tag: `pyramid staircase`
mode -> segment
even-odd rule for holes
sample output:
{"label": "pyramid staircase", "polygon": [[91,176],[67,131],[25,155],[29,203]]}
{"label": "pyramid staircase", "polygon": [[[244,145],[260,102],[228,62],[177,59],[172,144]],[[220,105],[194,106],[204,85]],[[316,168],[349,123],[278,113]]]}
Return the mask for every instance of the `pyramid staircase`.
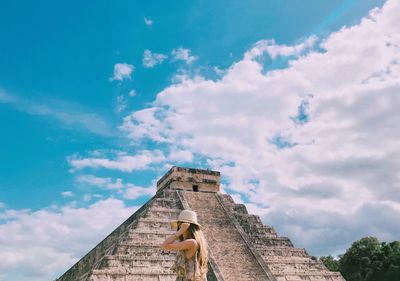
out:
{"label": "pyramid staircase", "polygon": [[248,213],[244,204],[239,204],[235,203],[230,195],[215,193],[215,195],[231,216],[233,216],[233,221],[237,221],[240,225],[241,229],[245,232],[251,248],[260,256],[277,281],[345,281],[339,272],[332,272],[327,269],[322,262],[314,260],[310,257],[304,248],[295,248],[291,242],[287,237],[278,236],[275,230],[270,226],[264,226],[259,216]]}
{"label": "pyramid staircase", "polygon": [[176,277],[170,269],[174,262],[176,254],[174,251],[165,251],[160,248],[161,243],[175,231],[170,228],[169,221],[177,218],[181,210],[190,209],[195,210],[208,243],[209,252],[208,281],[340,281],[344,281],[343,277],[338,273],[329,272],[321,262],[312,260],[305,250],[294,247],[288,238],[278,236],[272,227],[263,225],[259,216],[248,214],[245,205],[235,203],[230,195],[208,190],[195,191],[186,189],[172,188],[171,181],[166,185],[158,189],[156,194],[145,204],[92,250],[60,277],[56,281],[175,281]]}

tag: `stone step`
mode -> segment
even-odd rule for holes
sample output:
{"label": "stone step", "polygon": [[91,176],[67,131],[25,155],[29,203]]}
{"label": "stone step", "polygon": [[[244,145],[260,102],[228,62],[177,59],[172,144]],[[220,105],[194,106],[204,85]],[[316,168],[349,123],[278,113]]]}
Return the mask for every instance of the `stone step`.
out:
{"label": "stone step", "polygon": [[247,274],[243,274],[239,273],[238,275],[230,275],[227,277],[224,276],[224,280],[242,281],[246,281],[261,280],[266,280],[265,277],[266,279],[265,275],[261,274],[253,274],[251,273]]}
{"label": "stone step", "polygon": [[[256,242],[259,243],[263,244],[263,241],[266,240],[270,239],[275,240],[282,240],[282,237],[277,236],[279,235],[268,233],[247,233],[249,237],[249,241],[254,243],[254,241],[258,241]],[[284,238],[283,240],[285,240]]]}
{"label": "stone step", "polygon": [[131,260],[175,260],[176,258],[176,252],[172,251],[167,251],[172,254],[158,253],[154,253],[154,252],[150,255],[139,257],[133,255],[115,254],[106,256],[105,259],[112,259]]}
{"label": "stone step", "polygon": [[174,208],[170,208],[160,207],[154,206],[156,207],[151,207],[144,217],[149,218],[163,218],[174,219],[178,218],[179,214],[181,211],[180,209]]}
{"label": "stone step", "polygon": [[235,203],[232,207],[233,211],[237,213],[246,214],[248,214],[247,208],[246,208],[245,204],[239,203],[241,204]]}
{"label": "stone step", "polygon": [[140,244],[140,242],[121,242],[116,248],[113,254],[116,255],[127,255],[141,257],[152,257],[167,256],[171,256],[175,257],[176,256],[176,252],[172,251],[163,250],[160,248],[160,244],[151,245],[150,246],[148,242],[147,245]]}
{"label": "stone step", "polygon": [[156,198],[152,203],[152,207],[160,207],[174,209],[179,209],[178,200],[174,198]]}
{"label": "stone step", "polygon": [[289,239],[290,238],[276,236],[252,235],[253,236],[249,236],[249,241],[254,245],[273,246],[282,246],[293,247],[293,245]]}
{"label": "stone step", "polygon": [[165,218],[153,218],[143,217],[138,220],[136,229],[137,228],[146,229],[157,229],[172,230],[170,223],[171,219]]}
{"label": "stone step", "polygon": [[236,213],[234,214],[238,221],[241,222],[241,221],[246,223],[252,226],[253,227],[263,227],[264,225],[261,219],[258,215],[250,214],[244,214]]}
{"label": "stone step", "polygon": [[112,256],[121,257],[130,257],[134,259],[148,260],[149,259],[157,259],[161,260],[162,259],[173,260],[176,258],[176,254],[174,251],[156,252],[147,252],[131,250],[131,251],[126,250],[124,251],[120,250],[122,251],[115,252]]}
{"label": "stone step", "polygon": [[135,267],[154,267],[169,268],[173,265],[175,261],[175,257],[171,256],[147,257],[141,257],[130,255],[112,255],[105,257],[102,268],[103,267],[109,268],[116,267],[132,268]]}
{"label": "stone step", "polygon": [[256,227],[252,229],[252,233],[259,234],[272,235],[277,236],[277,234],[274,228],[270,226],[264,226],[260,227]]}
{"label": "stone step", "polygon": [[172,189],[165,189],[162,191],[163,197],[168,198],[176,198],[176,190]]}
{"label": "stone step", "polygon": [[176,232],[175,230],[171,229],[162,229],[164,228],[156,229],[150,229],[138,228],[134,228],[136,229],[131,229],[128,231],[128,235],[129,233],[136,234],[153,234],[166,235],[170,235]]}
{"label": "stone step", "polygon": [[329,281],[345,281],[339,273],[331,272],[327,272],[329,273],[325,273],[319,274],[318,273],[312,274],[300,274],[302,273],[297,274],[277,275],[275,275],[277,281]]}
{"label": "stone step", "polygon": [[277,275],[289,275],[308,274],[312,274],[316,273],[321,274],[325,274],[329,272],[326,268],[322,263],[314,262],[316,263],[268,263],[268,266],[273,273]]}
{"label": "stone step", "polygon": [[94,268],[93,273],[97,273],[113,275],[117,275],[124,274],[128,275],[143,274],[174,274],[171,269],[164,267],[113,267],[111,268],[99,269],[95,269]]}
{"label": "stone step", "polygon": [[119,243],[116,248],[114,252],[114,254],[119,254],[130,255],[135,254],[152,252],[157,253],[163,252],[168,253],[174,253],[171,251],[166,251],[161,249],[160,247],[160,243],[155,243],[151,241],[147,240],[148,241],[124,241]]}
{"label": "stone step", "polygon": [[141,230],[129,231],[128,234],[127,238],[129,241],[133,240],[142,241],[147,240],[151,240],[153,241],[161,244],[167,237],[176,232],[174,231],[168,231],[160,229],[155,230],[151,230],[151,229],[147,230],[139,229]]}
{"label": "stone step", "polygon": [[220,194],[222,197],[224,203],[230,203],[235,204],[235,203],[231,195],[227,194],[224,194],[220,193]]}
{"label": "stone step", "polygon": [[285,256],[266,256],[262,259],[268,263],[305,263],[312,264],[316,262],[317,262],[309,257],[297,256],[289,256],[291,257]]}
{"label": "stone step", "polygon": [[257,244],[256,243],[255,247],[258,251],[264,258],[264,256],[268,257],[271,256],[290,257],[294,256],[295,257],[309,257],[307,253],[304,248],[297,248],[290,246],[269,246]]}
{"label": "stone step", "polygon": [[142,278],[146,281],[150,280],[154,280],[158,281],[163,279],[152,279],[154,278],[169,276],[173,276],[175,281],[176,275],[170,269],[164,268],[155,268],[151,267],[149,268],[145,267],[143,268],[122,268],[100,269],[94,269],[91,276],[89,280],[92,281],[106,281],[104,280],[111,281],[137,281],[141,279],[134,279],[137,278]]}

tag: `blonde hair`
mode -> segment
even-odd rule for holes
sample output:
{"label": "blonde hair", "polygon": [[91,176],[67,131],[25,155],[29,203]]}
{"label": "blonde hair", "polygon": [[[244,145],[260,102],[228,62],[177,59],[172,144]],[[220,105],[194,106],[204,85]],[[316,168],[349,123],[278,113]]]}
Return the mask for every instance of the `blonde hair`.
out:
{"label": "blonde hair", "polygon": [[[205,278],[206,275],[208,271],[208,246],[204,235],[200,227],[194,224],[190,224],[190,226],[188,229],[189,232],[191,237],[194,238],[199,245],[199,248],[196,254],[197,254],[198,260],[199,265],[200,275],[201,278]],[[181,235],[180,240],[183,240],[183,237]]]}
{"label": "blonde hair", "polygon": [[192,233],[194,238],[197,242],[199,244],[198,257],[200,272],[200,277],[203,278],[205,277],[208,271],[208,257],[207,244],[206,240],[202,231],[197,225],[191,224],[190,230]]}

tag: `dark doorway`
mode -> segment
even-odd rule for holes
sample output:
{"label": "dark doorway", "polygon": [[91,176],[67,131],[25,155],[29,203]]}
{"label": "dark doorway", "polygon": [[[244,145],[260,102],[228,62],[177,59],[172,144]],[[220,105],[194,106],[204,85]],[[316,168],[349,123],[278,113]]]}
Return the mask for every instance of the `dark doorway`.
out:
{"label": "dark doorway", "polygon": [[198,185],[193,185],[193,191],[198,192],[199,190],[198,189]]}

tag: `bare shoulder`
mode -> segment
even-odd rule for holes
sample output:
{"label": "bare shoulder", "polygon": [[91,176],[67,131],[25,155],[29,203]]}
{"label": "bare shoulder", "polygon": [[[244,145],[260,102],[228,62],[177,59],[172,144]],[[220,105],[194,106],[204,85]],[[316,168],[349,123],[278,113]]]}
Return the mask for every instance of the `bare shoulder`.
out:
{"label": "bare shoulder", "polygon": [[197,249],[197,241],[194,239],[186,239],[186,240],[174,243],[163,245],[160,247],[164,250],[176,250],[174,251],[181,250],[192,251]]}
{"label": "bare shoulder", "polygon": [[193,249],[197,249],[198,248],[198,244],[196,240],[194,239],[188,239],[184,241],[189,241],[187,242],[191,244],[189,245],[191,245]]}
{"label": "bare shoulder", "polygon": [[186,259],[190,259],[195,254],[199,247],[199,246],[196,240],[194,239],[188,239],[186,240],[190,248],[189,249],[185,251],[185,255]]}

